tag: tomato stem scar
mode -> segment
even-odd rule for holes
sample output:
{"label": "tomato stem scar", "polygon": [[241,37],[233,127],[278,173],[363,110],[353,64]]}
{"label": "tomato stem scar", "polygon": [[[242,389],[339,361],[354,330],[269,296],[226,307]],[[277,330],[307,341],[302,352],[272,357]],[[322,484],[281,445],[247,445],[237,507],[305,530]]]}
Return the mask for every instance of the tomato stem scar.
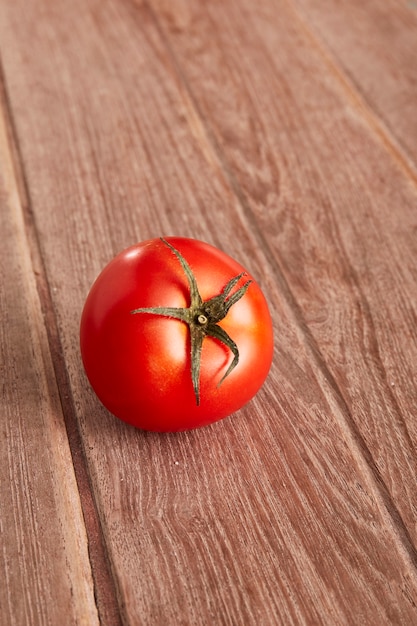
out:
{"label": "tomato stem scar", "polygon": [[189,308],[161,307],[149,307],[134,309],[130,314],[140,314],[147,313],[177,319],[186,323],[189,327],[191,340],[191,377],[197,405],[200,405],[200,377],[202,345],[205,337],[210,336],[228,347],[233,354],[234,359],[219,382],[219,387],[239,363],[239,351],[237,345],[222,327],[217,323],[225,318],[231,307],[243,297],[252,281],[248,280],[231,295],[232,290],[247,273],[243,272],[230,280],[219,294],[206,301],[202,300],[195,277],[188,263],[179,251],[167,241],[161,237],[162,242],[173,252],[179,261],[186,276],[189,284],[191,302]]}

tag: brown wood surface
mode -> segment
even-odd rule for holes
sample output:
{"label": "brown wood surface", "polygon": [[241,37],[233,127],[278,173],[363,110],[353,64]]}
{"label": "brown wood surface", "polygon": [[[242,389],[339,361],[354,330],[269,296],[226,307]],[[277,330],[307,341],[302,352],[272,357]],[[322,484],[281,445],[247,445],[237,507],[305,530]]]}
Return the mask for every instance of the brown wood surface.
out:
{"label": "brown wood surface", "polygon": [[0,365],[2,397],[1,408],[0,469],[0,543],[1,549],[0,624],[59,624],[64,614],[71,624],[98,625],[86,535],[75,476],[43,319],[34,276],[40,270],[35,259],[30,257],[24,222],[25,209],[13,161],[7,118],[0,116],[0,224],[1,240],[0,273],[1,357]]}
{"label": "brown wood surface", "polygon": [[364,3],[357,0],[341,3],[336,0],[297,0],[296,2],[318,45],[322,44],[330,61],[334,59],[335,71],[341,72],[344,81],[351,87],[353,97],[361,102],[368,110],[370,121],[386,134],[395,150],[412,162],[413,170],[417,172],[417,117],[416,113],[417,91],[417,73],[415,60],[417,56],[417,3],[413,0],[407,0],[403,2],[370,0]]}
{"label": "brown wood surface", "polygon": [[[411,9],[389,1],[383,10],[373,2],[340,7],[330,2],[289,1],[89,0],[16,0],[0,4],[0,32],[3,92],[0,143],[1,183],[1,368],[3,380],[0,533],[3,583],[0,598],[5,625],[54,624],[70,624],[136,625],[417,624],[416,423],[417,315],[417,178],[415,174],[416,122],[407,94],[415,94],[415,19]],[[91,283],[107,261],[133,242],[171,233],[203,239],[229,252],[258,277],[271,306],[276,338],[274,361],[268,381],[255,399],[236,415],[205,429],[177,435],[146,434],[117,421],[99,404],[82,371],[78,343],[79,314]],[[370,45],[353,45],[367,31]],[[403,23],[404,37],[389,35]]]}

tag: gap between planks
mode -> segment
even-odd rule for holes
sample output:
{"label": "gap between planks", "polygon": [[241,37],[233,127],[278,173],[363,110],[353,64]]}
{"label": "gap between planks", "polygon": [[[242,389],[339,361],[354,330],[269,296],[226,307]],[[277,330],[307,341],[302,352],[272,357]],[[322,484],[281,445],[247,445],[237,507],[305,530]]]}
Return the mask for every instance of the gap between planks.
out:
{"label": "gap between planks", "polygon": [[81,505],[88,543],[88,552],[94,584],[94,595],[101,626],[122,626],[116,589],[107,554],[98,511],[93,493],[75,411],[71,389],[59,334],[55,312],[51,296],[35,220],[31,207],[30,194],[26,180],[15,126],[7,89],[2,63],[0,58],[0,109],[4,119],[10,156],[22,211],[26,237],[47,334],[49,348],[61,404]]}
{"label": "gap between planks", "polygon": [[[319,373],[320,385],[327,390],[329,404],[332,408],[342,430],[346,434],[350,448],[358,463],[374,486],[383,514],[397,539],[400,549],[409,561],[409,564],[417,577],[417,549],[397,507],[383,479],[378,470],[372,454],[354,421],[343,395],[328,367],[322,354],[305,320],[301,309],[286,279],[279,262],[273,254],[266,239],[258,226],[244,192],[210,126],[200,107],[186,76],[169,41],[169,37],[154,10],[146,0],[144,4],[153,20],[160,37],[165,46],[175,72],[199,124],[201,131],[201,140],[205,141],[204,151],[212,155],[211,160],[219,163],[231,187],[252,230],[253,235],[272,267],[277,283],[299,331],[300,337]],[[412,163],[400,148],[388,129],[372,110],[355,88],[354,83],[346,77],[328,52],[304,22],[301,16],[293,9],[297,20],[309,36],[312,46],[316,47],[335,78],[342,86],[349,100],[357,111],[389,153],[417,187],[417,172]],[[135,4],[134,0],[126,0],[131,4]]]}

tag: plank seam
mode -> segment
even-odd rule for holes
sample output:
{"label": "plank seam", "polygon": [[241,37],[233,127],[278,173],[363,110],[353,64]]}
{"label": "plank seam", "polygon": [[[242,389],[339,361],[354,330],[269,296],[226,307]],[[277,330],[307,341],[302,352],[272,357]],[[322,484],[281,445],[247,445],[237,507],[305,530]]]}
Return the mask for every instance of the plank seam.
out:
{"label": "plank seam", "polygon": [[34,214],[32,209],[28,184],[26,177],[10,100],[9,98],[3,65],[0,58],[0,102],[3,112],[10,156],[21,206],[26,239],[29,251],[48,341],[48,346],[60,400],[81,506],[87,538],[88,552],[94,587],[94,596],[101,626],[121,626],[122,622],[120,615],[115,583],[105,547],[104,537],[89,475],[87,462],[75,410],[72,392],[59,333],[55,310],[50,290]]}
{"label": "plank seam", "polygon": [[[394,536],[396,536],[401,550],[417,575],[417,549],[397,507],[394,502],[373,458],[372,454],[358,428],[346,401],[319,348],[305,320],[301,309],[289,285],[278,259],[274,254],[258,225],[246,196],[229,163],[225,154],[211,129],[211,125],[200,108],[196,97],[182,69],[165,31],[152,7],[145,0],[144,4],[152,17],[178,78],[188,96],[196,114],[202,125],[208,142],[228,181],[232,191],[236,197],[249,224],[254,237],[272,267],[279,289],[289,308],[308,351],[322,376],[322,386],[327,388],[338,414],[339,425],[347,432],[354,446],[352,453],[357,459],[360,466],[375,488],[376,493],[387,515]],[[406,161],[407,170],[410,169]],[[417,185],[417,175],[415,181]]]}

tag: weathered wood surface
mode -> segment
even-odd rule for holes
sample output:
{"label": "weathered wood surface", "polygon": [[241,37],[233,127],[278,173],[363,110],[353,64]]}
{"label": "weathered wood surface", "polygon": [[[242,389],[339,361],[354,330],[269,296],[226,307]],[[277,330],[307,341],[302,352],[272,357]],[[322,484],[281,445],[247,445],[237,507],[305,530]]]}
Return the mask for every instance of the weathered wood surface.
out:
{"label": "weathered wood surface", "polygon": [[[414,120],[405,105],[400,125],[393,116],[389,133],[383,113],[392,85],[388,82],[364,104],[348,74],[348,45],[341,63],[320,33],[320,15],[309,21],[307,0],[295,3],[266,0],[199,3],[182,0],[14,2],[0,6],[0,41],[10,133],[1,140],[2,184],[7,191],[19,185],[20,197],[4,191],[1,262],[6,296],[2,301],[2,365],[6,372],[4,424],[20,424],[19,455],[1,457],[1,478],[9,478],[30,454],[39,462],[29,484],[17,480],[3,504],[2,554],[18,553],[14,578],[6,577],[0,598],[9,598],[10,624],[50,624],[65,605],[69,586],[73,594],[66,624],[95,623],[94,592],[100,624],[153,624],[417,624],[416,428],[417,188],[410,159],[413,149],[393,150],[393,142],[412,135]],[[255,400],[236,415],[202,431],[164,436],[142,433],[117,421],[100,406],[83,375],[78,348],[78,324],[83,302],[93,278],[113,255],[136,240],[175,233],[206,240],[228,251],[256,274],[270,301],[276,336],[276,351],[270,378]],[[18,529],[31,549],[55,550],[54,569],[45,574],[19,551]],[[47,534],[21,513],[29,500],[36,515],[47,517]],[[13,609],[23,588],[30,615]],[[364,67],[372,66],[373,47],[361,51]],[[26,387],[12,386],[17,375],[26,377]],[[10,434],[1,445],[9,452],[13,441]],[[92,573],[86,555],[84,535],[88,539]],[[40,423],[33,437],[32,411]],[[399,43],[391,58],[403,58]],[[50,582],[56,582],[57,596],[50,595]],[[35,278],[46,321],[42,321]],[[11,152],[18,165],[18,175],[11,166]],[[63,432],[64,417],[72,459]],[[67,512],[69,495],[77,505]],[[79,499],[84,513],[85,530],[79,512]],[[14,325],[7,334],[12,309]]]}

